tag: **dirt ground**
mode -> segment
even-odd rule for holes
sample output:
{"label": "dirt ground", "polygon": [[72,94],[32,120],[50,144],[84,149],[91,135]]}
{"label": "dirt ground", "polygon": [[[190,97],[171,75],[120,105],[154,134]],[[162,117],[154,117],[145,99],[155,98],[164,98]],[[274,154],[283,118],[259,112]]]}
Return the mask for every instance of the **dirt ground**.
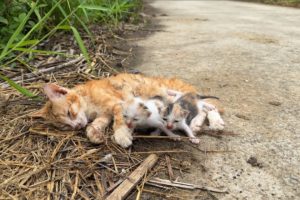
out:
{"label": "dirt ground", "polygon": [[[225,136],[221,138],[204,135],[200,135],[201,140],[200,149],[219,150],[219,153],[204,153],[192,148],[187,144],[183,144],[183,148],[190,150],[192,155],[190,174],[186,173],[178,179],[196,184],[205,183],[215,186],[226,186],[230,191],[226,194],[215,194],[207,199],[300,199],[300,125],[299,120],[300,82],[300,10],[296,9],[250,3],[227,1],[160,1],[150,1],[149,4],[155,12],[152,12],[154,26],[149,27],[154,33],[135,42],[139,49],[133,68],[150,75],[177,76],[197,86],[202,93],[219,96],[223,102],[226,108],[225,120],[227,125],[225,131],[231,131],[239,135],[233,136]],[[163,142],[153,146],[163,145]]]}

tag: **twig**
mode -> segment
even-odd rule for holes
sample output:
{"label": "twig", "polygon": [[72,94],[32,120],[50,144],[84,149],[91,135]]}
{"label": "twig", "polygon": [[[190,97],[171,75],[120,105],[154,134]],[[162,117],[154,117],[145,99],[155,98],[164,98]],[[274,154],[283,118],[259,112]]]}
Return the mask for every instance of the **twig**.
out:
{"label": "twig", "polygon": [[165,155],[166,163],[168,170],[168,172],[170,180],[174,180],[174,175],[173,170],[171,164],[170,157],[167,155]]}
{"label": "twig", "polygon": [[[30,79],[38,75],[39,74],[50,72],[61,69],[68,66],[75,64],[83,60],[83,56],[81,56],[77,58],[64,63],[59,65],[43,69],[38,70],[34,73],[27,73],[17,77],[11,79],[15,82],[18,83],[22,81],[22,78]],[[2,88],[7,88],[9,85],[5,83],[1,84]]]}
{"label": "twig", "polygon": [[175,181],[172,182],[169,180],[157,178],[153,178],[148,181],[151,183],[153,183],[158,184],[171,186],[186,189],[191,189],[191,190],[195,189],[199,189],[213,192],[220,193],[226,193],[227,191],[227,189],[223,189],[223,190],[207,186],[196,185],[194,184],[186,183]]}
{"label": "twig", "polygon": [[124,199],[129,193],[138,183],[142,178],[146,172],[154,166],[158,159],[158,157],[156,154],[152,154],[148,156],[138,168],[133,171],[125,181],[121,183],[122,184],[111,193],[106,199],[107,200],[117,200]]}

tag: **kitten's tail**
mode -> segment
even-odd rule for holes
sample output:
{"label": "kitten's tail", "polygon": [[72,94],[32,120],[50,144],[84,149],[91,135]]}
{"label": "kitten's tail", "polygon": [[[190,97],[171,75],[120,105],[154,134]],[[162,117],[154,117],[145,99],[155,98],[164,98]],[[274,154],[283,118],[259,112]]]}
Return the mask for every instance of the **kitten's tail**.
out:
{"label": "kitten's tail", "polygon": [[197,98],[202,99],[206,99],[210,98],[217,99],[219,100],[220,98],[215,96],[211,96],[201,95],[197,94]]}

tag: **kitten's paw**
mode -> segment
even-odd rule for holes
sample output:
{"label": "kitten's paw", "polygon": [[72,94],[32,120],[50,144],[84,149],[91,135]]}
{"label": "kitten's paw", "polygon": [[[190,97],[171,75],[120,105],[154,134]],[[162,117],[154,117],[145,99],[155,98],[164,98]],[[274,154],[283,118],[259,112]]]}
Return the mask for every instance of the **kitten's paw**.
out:
{"label": "kitten's paw", "polygon": [[114,141],[122,147],[125,148],[130,147],[128,146],[132,145],[132,141],[133,139],[132,134],[130,130],[130,129],[125,126],[123,126],[121,127],[115,131],[114,135],[113,136]]}
{"label": "kitten's paw", "polygon": [[208,103],[204,103],[203,108],[204,111],[209,112],[209,111],[216,110],[216,107],[213,105]]}
{"label": "kitten's paw", "polygon": [[151,136],[160,136],[161,135],[161,131],[158,129],[150,133]]}
{"label": "kitten's paw", "polygon": [[99,144],[104,142],[104,135],[102,131],[100,131],[94,127],[92,126],[88,126],[86,130],[86,132],[87,136],[90,141],[91,142],[97,144]]}
{"label": "kitten's paw", "polygon": [[212,122],[211,124],[210,122],[209,128],[210,130],[219,131],[224,130],[225,126],[225,123],[224,122],[221,118],[217,120]]}
{"label": "kitten's paw", "polygon": [[189,140],[194,144],[199,144],[200,143],[200,139],[199,139],[195,137],[196,138],[190,138]]}
{"label": "kitten's paw", "polygon": [[172,140],[177,141],[181,141],[183,139],[178,135],[174,135],[173,137],[172,135]]}
{"label": "kitten's paw", "polygon": [[214,124],[210,124],[209,127],[210,130],[219,131],[224,130],[225,126],[225,124],[219,123],[212,123]]}

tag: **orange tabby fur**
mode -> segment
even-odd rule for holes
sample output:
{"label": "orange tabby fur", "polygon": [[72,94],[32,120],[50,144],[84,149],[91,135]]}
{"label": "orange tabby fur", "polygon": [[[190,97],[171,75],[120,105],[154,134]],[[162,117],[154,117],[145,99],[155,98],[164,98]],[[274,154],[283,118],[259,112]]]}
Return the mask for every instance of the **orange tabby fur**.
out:
{"label": "orange tabby fur", "polygon": [[87,136],[91,142],[98,143],[103,142],[104,136],[104,130],[113,119],[114,138],[117,143],[123,147],[127,147],[132,144],[132,138],[131,133],[125,124],[123,117],[121,102],[130,99],[132,93],[138,96],[145,97],[151,97],[157,95],[167,96],[167,89],[177,90],[183,92],[195,92],[197,91],[195,87],[175,78],[170,79],[158,77],[146,77],[142,75],[130,74],[123,73],[106,79],[90,81],[84,84],[75,87],[71,89],[64,88],[54,84],[47,84],[44,89],[49,100],[42,109],[36,112],[33,116],[38,117],[42,117],[60,128],[65,128],[68,126],[72,129],[77,129],[85,127],[87,125],[87,121],[92,121],[92,123],[88,125],[86,130]]}

